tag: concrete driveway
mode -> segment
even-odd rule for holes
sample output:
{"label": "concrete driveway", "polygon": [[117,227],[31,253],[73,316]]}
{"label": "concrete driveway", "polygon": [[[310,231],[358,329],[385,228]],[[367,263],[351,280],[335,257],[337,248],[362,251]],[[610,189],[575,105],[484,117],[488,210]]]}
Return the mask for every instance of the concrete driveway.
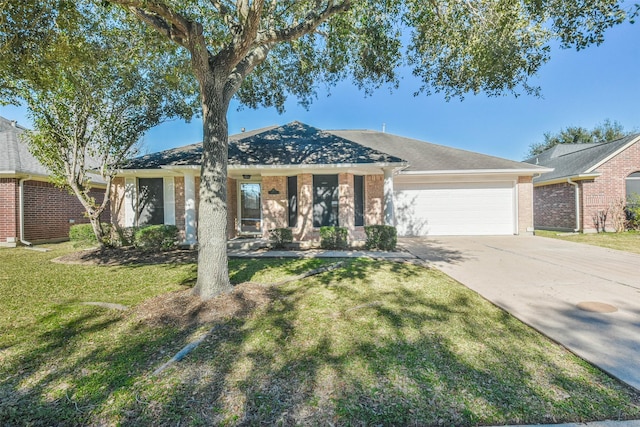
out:
{"label": "concrete driveway", "polygon": [[484,237],[437,237],[400,239],[400,243],[411,252],[452,277],[595,365],[640,390],[640,255],[541,237]]}

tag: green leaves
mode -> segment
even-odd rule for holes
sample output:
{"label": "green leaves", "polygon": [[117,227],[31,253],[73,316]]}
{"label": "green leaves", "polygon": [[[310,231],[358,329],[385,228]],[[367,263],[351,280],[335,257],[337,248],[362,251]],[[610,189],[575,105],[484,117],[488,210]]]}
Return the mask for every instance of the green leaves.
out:
{"label": "green leaves", "polygon": [[530,145],[527,157],[533,157],[559,144],[569,144],[598,143],[609,142],[629,135],[634,132],[626,131],[619,122],[607,119],[601,124],[597,125],[591,130],[578,126],[570,126],[555,133],[548,132],[544,134],[544,141]]}

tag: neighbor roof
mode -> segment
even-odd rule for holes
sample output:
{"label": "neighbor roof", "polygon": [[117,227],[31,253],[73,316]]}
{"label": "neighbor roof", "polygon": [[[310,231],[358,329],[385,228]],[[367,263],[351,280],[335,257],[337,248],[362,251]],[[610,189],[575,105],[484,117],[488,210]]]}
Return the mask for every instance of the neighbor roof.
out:
{"label": "neighbor roof", "polygon": [[565,148],[560,145],[547,150],[539,155],[526,160],[526,162],[543,166],[554,168],[552,172],[545,173],[534,179],[534,183],[539,183],[556,180],[564,178],[575,178],[581,175],[597,173],[597,168],[604,161],[630,145],[640,140],[640,134],[634,134],[610,142],[597,144],[570,144]]}
{"label": "neighbor roof", "polygon": [[[323,165],[348,164],[404,163],[403,159],[328,132],[297,122],[292,122],[282,126],[275,126],[235,135],[229,136],[229,166]],[[131,160],[124,169],[152,169],[164,166],[201,165],[202,143],[199,143],[147,155]]]}
{"label": "neighbor roof", "polygon": [[29,152],[27,144],[23,142],[21,136],[27,129],[5,118],[0,117],[0,175],[6,174],[13,175],[29,175],[48,176],[49,172],[43,165],[39,163],[33,155]]}
{"label": "neighbor roof", "polygon": [[452,171],[495,171],[499,170],[519,172],[526,170],[533,171],[544,171],[545,169],[515,161],[426,142],[377,131],[365,130],[331,130],[332,134],[354,141],[376,150],[382,151],[407,160],[409,164],[405,171],[418,173],[423,172]]}

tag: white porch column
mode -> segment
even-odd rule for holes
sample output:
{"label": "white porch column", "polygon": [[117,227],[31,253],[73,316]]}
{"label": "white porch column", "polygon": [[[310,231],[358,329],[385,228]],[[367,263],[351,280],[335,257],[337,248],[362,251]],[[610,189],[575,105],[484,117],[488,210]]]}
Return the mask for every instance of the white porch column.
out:
{"label": "white porch column", "polygon": [[384,221],[385,225],[395,226],[395,217],[394,198],[393,175],[393,169],[387,168],[389,169],[384,169],[384,185],[383,189],[384,193]]}
{"label": "white porch column", "polygon": [[197,243],[196,212],[195,176],[192,174],[185,174],[184,179],[185,214],[185,244],[192,245]]}
{"label": "white porch column", "polygon": [[124,202],[124,227],[134,227],[136,223],[137,196],[136,179],[135,177],[125,177]]}

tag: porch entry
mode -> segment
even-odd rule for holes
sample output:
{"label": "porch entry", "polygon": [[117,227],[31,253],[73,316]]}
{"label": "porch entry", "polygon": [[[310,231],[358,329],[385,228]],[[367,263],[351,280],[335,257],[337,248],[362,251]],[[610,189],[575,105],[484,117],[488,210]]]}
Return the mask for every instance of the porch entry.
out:
{"label": "porch entry", "polygon": [[262,233],[261,226],[261,184],[256,182],[245,182],[240,184],[240,196],[239,200],[240,206],[239,213],[240,211],[240,231],[239,229],[240,234],[249,235],[256,235]]}

